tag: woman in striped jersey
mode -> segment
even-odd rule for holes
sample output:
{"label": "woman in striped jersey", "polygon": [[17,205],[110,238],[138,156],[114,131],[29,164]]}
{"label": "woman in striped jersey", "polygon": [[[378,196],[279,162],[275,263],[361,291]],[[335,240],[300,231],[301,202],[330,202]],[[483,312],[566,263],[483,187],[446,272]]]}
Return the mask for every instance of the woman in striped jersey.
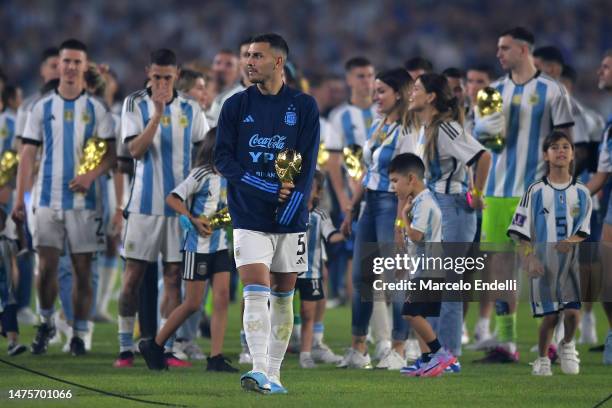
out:
{"label": "woman in striped jersey", "polygon": [[[362,297],[372,296],[371,289],[366,288],[371,284],[372,274],[365,269],[361,259],[368,251],[366,247],[367,243],[384,243],[391,244],[395,241],[392,231],[396,231],[395,239],[402,242],[401,231],[394,228],[395,222],[400,216],[404,203],[399,204],[389,178],[388,167],[392,159],[399,154],[413,151],[415,144],[414,122],[410,118],[407,107],[412,78],[402,67],[378,73],[375,83],[375,102],[381,118],[376,120],[371,127],[364,148],[364,160],[367,170],[361,191],[356,192],[352,202],[353,214],[358,211],[363,197],[365,201],[365,206],[357,227],[354,251],[353,280],[352,325],[353,344],[338,367],[369,368],[371,364],[365,341],[369,323],[373,308],[373,302],[369,300],[362,301]],[[376,368],[399,369],[405,365],[404,343],[407,337],[408,329],[406,322],[402,319],[401,310],[404,298],[394,303],[393,314],[392,349],[382,356]],[[345,235],[350,234],[352,216],[348,215],[340,228]]]}
{"label": "woman in striped jersey", "polygon": [[[442,212],[442,242],[459,242],[450,249],[449,256],[465,256],[476,233],[476,214],[474,210],[483,208],[483,198],[482,193],[490,166],[491,156],[479,142],[470,135],[465,133],[463,126],[463,112],[443,75],[430,73],[421,75],[413,86],[409,101],[409,109],[416,114],[422,127],[417,150],[421,154],[426,166],[426,180],[428,188],[433,192]],[[462,320],[462,302],[443,302],[438,323],[433,325],[439,336],[441,343],[455,356],[459,356],[461,352]],[[468,167],[477,164],[473,189],[468,194]],[[460,275],[453,274],[448,279],[459,279]]]}

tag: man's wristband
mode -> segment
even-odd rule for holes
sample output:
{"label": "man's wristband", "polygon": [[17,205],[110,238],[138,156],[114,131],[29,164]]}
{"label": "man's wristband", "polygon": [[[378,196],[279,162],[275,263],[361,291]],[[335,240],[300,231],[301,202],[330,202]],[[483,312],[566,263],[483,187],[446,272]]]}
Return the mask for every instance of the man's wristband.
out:
{"label": "man's wristband", "polygon": [[483,192],[479,190],[475,187],[473,189],[472,187],[471,193],[472,197],[483,197]]}

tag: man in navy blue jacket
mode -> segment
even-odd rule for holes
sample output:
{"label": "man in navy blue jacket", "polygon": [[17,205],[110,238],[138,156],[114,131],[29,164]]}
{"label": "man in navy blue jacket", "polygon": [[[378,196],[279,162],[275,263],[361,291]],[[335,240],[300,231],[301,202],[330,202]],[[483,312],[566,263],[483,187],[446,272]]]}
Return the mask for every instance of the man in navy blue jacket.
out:
{"label": "man in navy blue jacket", "polygon": [[[241,377],[241,384],[244,389],[265,393],[288,393],[280,381],[280,368],[293,326],[293,311],[292,302],[297,273],[307,271],[308,263],[306,234],[308,218],[307,204],[315,169],[319,143],[319,115],[316,103],[312,97],[283,84],[283,69],[288,53],[288,47],[284,39],[276,34],[264,34],[253,38],[248,51],[247,69],[250,81],[255,85],[230,97],[223,105],[218,124],[215,159],[215,166],[228,181],[228,204],[234,228],[234,249],[236,262],[244,287],[244,308],[243,326],[246,338],[253,360],[253,369]],[[286,149],[296,150],[302,157],[302,170],[291,183],[281,183],[275,172],[274,162],[278,153]]]}

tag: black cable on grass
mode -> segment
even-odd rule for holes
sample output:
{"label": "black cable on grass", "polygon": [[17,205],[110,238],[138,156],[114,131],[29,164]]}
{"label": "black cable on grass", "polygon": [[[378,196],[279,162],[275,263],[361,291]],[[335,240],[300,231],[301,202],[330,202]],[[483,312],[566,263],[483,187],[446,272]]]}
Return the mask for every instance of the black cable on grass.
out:
{"label": "black cable on grass", "polygon": [[603,404],[612,399],[612,394],[611,394],[608,396],[603,400],[595,405],[593,408],[597,408],[603,406]]}
{"label": "black cable on grass", "polygon": [[150,401],[118,394],[83,385],[49,375],[5,360],[0,357],[0,362],[12,367],[40,376],[66,384],[92,391],[103,395],[152,405],[183,408],[189,408],[189,406],[185,405],[165,403],[164,402]]}

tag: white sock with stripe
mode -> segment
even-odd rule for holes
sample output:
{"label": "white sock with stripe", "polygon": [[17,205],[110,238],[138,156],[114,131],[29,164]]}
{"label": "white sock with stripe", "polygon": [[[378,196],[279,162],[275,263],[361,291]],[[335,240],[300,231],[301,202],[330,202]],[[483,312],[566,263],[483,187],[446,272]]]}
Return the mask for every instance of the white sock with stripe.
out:
{"label": "white sock with stripe", "polygon": [[271,331],[268,347],[268,375],[270,379],[280,383],[280,368],[289,342],[293,327],[294,316],[293,315],[293,302],[294,290],[287,292],[272,292],[270,299]]}
{"label": "white sock with stripe", "polygon": [[270,330],[271,326],[270,319],[270,312],[268,308],[268,301],[270,297],[270,289],[262,285],[246,285],[243,290],[244,303],[243,326],[245,336],[253,361],[253,371],[267,373],[268,357],[268,340],[270,336]]}

